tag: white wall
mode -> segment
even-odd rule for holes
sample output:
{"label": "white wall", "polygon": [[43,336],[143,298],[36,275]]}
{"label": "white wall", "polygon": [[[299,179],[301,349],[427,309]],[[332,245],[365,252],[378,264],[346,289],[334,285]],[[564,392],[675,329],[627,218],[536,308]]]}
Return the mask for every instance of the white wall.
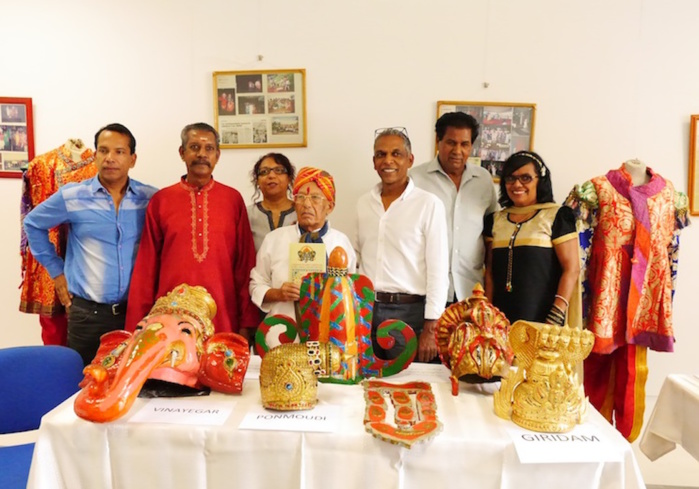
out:
{"label": "white wall", "polygon": [[[0,65],[0,95],[33,97],[37,154],[53,149],[72,137],[91,143],[95,130],[108,122],[119,121],[131,128],[138,140],[135,178],[161,187],[175,182],[185,169],[177,154],[180,127],[198,120],[213,122],[212,71],[304,67],[307,71],[308,147],[283,150],[297,166],[314,165],[328,169],[337,179],[339,204],[331,219],[334,226],[350,234],[355,199],[377,181],[371,162],[373,129],[397,124],[409,128],[417,162],[427,161],[434,152],[434,126],[437,100],[495,101],[537,103],[535,146],[552,169],[557,199],[561,200],[574,185],[619,166],[623,160],[638,157],[686,191],[689,116],[699,112],[697,61],[699,2],[688,0],[431,0],[293,0],[207,0],[199,2],[172,0],[97,2],[84,0],[1,1],[3,47]],[[0,181],[1,265],[0,301],[7,313],[0,331],[2,346],[40,342],[37,316],[19,314],[19,180]],[[675,311],[677,344],[675,354],[650,354],[648,394],[656,394],[666,373],[696,371],[693,346],[699,345],[699,333],[693,324],[692,292],[699,284],[696,230],[685,230]],[[215,178],[240,189],[247,198],[253,193],[247,174],[263,150],[223,150]]]}

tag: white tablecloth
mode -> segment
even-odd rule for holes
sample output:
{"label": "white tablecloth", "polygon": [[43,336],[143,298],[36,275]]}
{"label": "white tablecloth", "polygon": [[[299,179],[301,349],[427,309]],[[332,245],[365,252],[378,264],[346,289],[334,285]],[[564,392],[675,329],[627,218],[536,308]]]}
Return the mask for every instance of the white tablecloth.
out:
{"label": "white tablecloth", "polygon": [[699,377],[695,375],[669,375],[664,382],[647,426],[640,443],[640,449],[647,455],[650,460],[655,460],[673,450],[678,443],[699,462]]}
{"label": "white tablecloth", "polygon": [[407,371],[385,380],[398,383],[418,378],[433,381],[434,368],[441,368],[438,378],[444,380],[431,383],[443,429],[435,438],[407,449],[374,438],[363,429],[365,403],[361,386],[320,384],[318,395],[321,403],[342,406],[343,419],[338,433],[320,433],[239,430],[238,426],[248,411],[260,405],[259,385],[254,373],[259,370],[259,360],[255,358],[248,373],[242,396],[227,396],[237,404],[223,426],[199,426],[155,423],[145,424],[127,422],[145,401],[138,399],[125,418],[112,423],[96,424],[76,418],[70,399],[56,408],[43,419],[35,449],[28,488],[33,489],[192,488],[308,488],[312,489],[367,488],[459,488],[538,489],[552,487],[595,489],[633,489],[645,487],[630,445],[591,407],[588,419],[620,456],[618,462],[535,464],[521,464],[507,429],[512,423],[494,416],[492,396],[472,391],[464,383],[458,398],[451,395],[447,369],[440,366],[413,365]]}

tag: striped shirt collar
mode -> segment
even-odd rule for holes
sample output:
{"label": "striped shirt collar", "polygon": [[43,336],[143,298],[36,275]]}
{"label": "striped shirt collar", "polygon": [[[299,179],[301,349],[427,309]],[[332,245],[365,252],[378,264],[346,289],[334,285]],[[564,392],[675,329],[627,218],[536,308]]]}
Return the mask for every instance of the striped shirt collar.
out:
{"label": "striped shirt collar", "polygon": [[[95,194],[102,190],[108,193],[110,192],[103,186],[99,180],[98,175],[94,175],[89,183],[89,186],[92,193]],[[138,182],[129,177],[127,182],[126,191],[134,195],[139,195],[137,184],[138,186]]]}
{"label": "striped shirt collar", "polygon": [[[445,172],[440,163],[437,154],[432,161],[427,163],[428,167],[427,169],[428,173],[438,172],[450,179],[449,175]],[[462,181],[466,181],[480,176],[472,170],[474,165],[475,164],[466,162],[464,171],[462,175]]]}

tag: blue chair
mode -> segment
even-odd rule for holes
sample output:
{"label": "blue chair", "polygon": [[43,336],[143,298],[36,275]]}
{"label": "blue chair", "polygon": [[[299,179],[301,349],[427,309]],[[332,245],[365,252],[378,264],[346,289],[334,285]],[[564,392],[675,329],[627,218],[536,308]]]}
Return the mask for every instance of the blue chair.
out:
{"label": "blue chair", "polygon": [[[79,390],[78,384],[82,379],[83,362],[80,355],[74,350],[61,346],[24,346],[0,349],[0,434],[15,433],[39,429],[42,416]],[[0,446],[0,488],[6,489],[19,488],[26,488],[34,447],[34,443],[9,446]]]}

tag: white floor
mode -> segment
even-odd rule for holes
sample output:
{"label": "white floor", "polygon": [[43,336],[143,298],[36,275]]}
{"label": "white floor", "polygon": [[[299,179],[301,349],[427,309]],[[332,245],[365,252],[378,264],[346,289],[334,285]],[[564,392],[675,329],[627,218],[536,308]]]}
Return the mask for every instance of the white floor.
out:
{"label": "white floor", "polygon": [[[680,447],[652,462],[640,451],[639,445],[640,437],[632,445],[637,460],[644,480],[647,485],[666,486],[679,486],[685,488],[699,489],[699,461],[693,458],[690,454]],[[656,397],[648,396],[646,400],[646,406],[644,430],[656,401]],[[699,422],[699,412],[697,418]]]}

